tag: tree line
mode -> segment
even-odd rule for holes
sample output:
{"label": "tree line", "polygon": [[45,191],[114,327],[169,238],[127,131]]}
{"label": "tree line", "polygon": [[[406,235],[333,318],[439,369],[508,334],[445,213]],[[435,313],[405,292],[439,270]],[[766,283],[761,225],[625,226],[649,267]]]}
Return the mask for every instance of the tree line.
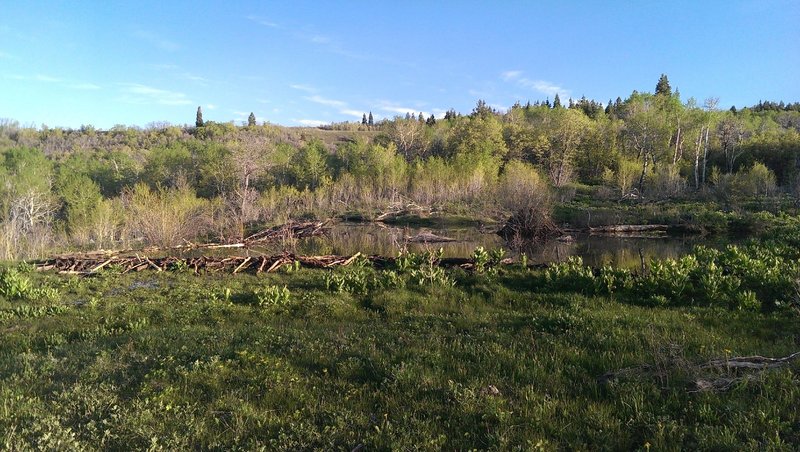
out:
{"label": "tree line", "polygon": [[500,113],[481,101],[466,115],[451,110],[441,119],[409,114],[388,120],[333,124],[323,129],[257,125],[253,115],[246,126],[205,121],[199,108],[195,127],[152,124],[144,129],[120,126],[101,131],[87,125],[77,129],[22,127],[12,119],[0,121],[0,259],[42,255],[57,244],[86,249],[142,243],[166,246],[200,238],[238,241],[251,225],[382,209],[392,203],[411,201],[445,210],[490,216],[514,211],[516,203],[530,203],[532,195],[568,199],[578,186],[593,186],[596,197],[637,202],[669,198],[731,199],[788,193],[796,196],[800,188],[800,114],[794,104],[765,108],[766,102],[750,108],[718,110],[716,99],[682,101],[663,75],[654,93],[638,92],[604,105],[589,99],[519,103]]}

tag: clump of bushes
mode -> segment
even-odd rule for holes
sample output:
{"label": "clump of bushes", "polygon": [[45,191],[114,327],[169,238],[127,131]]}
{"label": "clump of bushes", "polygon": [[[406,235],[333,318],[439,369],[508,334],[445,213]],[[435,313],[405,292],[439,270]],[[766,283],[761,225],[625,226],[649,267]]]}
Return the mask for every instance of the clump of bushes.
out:
{"label": "clump of bushes", "polygon": [[647,271],[641,274],[635,274],[629,270],[604,267],[598,270],[585,266],[580,258],[572,258],[565,262],[556,264],[547,269],[544,274],[545,287],[554,291],[573,291],[593,295],[617,295],[633,302],[649,305],[670,306],[690,305],[721,306],[733,309],[753,310],[762,309],[768,310],[796,303],[800,267],[785,249],[754,244],[742,247],[732,245],[721,251],[699,246],[694,253],[681,258],[652,261]]}
{"label": "clump of bushes", "polygon": [[35,301],[37,300],[56,301],[60,298],[60,294],[57,289],[48,287],[35,287],[30,280],[24,273],[28,266],[23,264],[20,269],[10,268],[5,269],[0,272],[0,295],[9,300],[18,300]]}

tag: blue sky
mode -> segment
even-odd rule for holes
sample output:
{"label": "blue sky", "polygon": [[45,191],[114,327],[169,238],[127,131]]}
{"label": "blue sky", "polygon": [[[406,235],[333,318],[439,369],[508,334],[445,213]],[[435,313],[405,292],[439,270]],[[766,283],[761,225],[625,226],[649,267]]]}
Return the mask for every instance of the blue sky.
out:
{"label": "blue sky", "polygon": [[117,124],[145,126],[150,122],[193,123],[197,106],[203,106],[205,120],[242,122],[252,110],[260,121],[289,125],[314,125],[333,121],[360,120],[361,113],[371,111],[377,119],[411,111],[440,116],[449,108],[468,113],[479,98],[500,109],[519,101],[586,96],[604,102],[635,90],[652,92],[660,74],[665,73],[684,98],[720,97],[720,107],[751,105],[761,100],[800,101],[800,1],[587,1],[575,2],[493,1],[247,2],[167,1],[108,2],[76,1],[13,1],[4,3],[0,17],[0,117],[16,119],[24,124],[75,127],[88,123],[104,129]]}

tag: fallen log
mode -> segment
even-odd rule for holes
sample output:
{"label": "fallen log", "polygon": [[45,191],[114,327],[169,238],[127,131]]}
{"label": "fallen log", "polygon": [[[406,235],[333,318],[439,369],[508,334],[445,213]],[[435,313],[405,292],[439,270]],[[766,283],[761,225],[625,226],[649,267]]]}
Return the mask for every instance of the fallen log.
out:
{"label": "fallen log", "polygon": [[412,202],[408,203],[397,203],[390,205],[387,211],[383,212],[376,216],[374,221],[379,222],[389,221],[408,216],[426,216],[432,214],[432,209],[429,207],[420,206],[415,203]]}
{"label": "fallen log", "polygon": [[[694,365],[688,365],[684,363],[680,366],[680,371],[694,375],[687,390],[691,393],[714,391],[725,391],[738,384],[755,380],[762,372],[787,366],[793,361],[800,358],[800,352],[796,352],[782,358],[774,358],[759,356],[734,357],[713,359],[707,362]],[[670,369],[666,367],[644,364],[636,366],[610,371],[596,378],[597,384],[604,385],[616,380],[645,377],[655,378],[665,380]]]}
{"label": "fallen log", "polygon": [[304,238],[321,235],[328,229],[329,220],[324,221],[312,222],[292,222],[277,226],[258,232],[247,237],[243,241],[244,246],[271,241],[289,238]]}
{"label": "fallen log", "polygon": [[421,232],[416,235],[412,237],[406,237],[406,242],[411,243],[441,243],[456,242],[459,240],[451,238],[437,235],[430,232]]}
{"label": "fallen log", "polygon": [[650,225],[610,225],[594,227],[590,227],[589,230],[590,234],[604,234],[627,233],[640,233],[644,232],[659,233],[661,232],[666,233],[669,227],[668,225],[658,224],[654,224]]}
{"label": "fallen log", "polygon": [[[57,272],[88,276],[97,274],[113,266],[122,273],[137,272],[149,269],[160,272],[181,268],[192,269],[197,275],[201,272],[227,271],[233,274],[247,272],[255,274],[277,271],[281,266],[297,262],[301,267],[322,269],[350,265],[361,257],[377,269],[387,268],[393,265],[397,258],[377,255],[368,256],[358,253],[349,256],[331,255],[306,256],[288,253],[278,255],[255,257],[246,256],[228,257],[218,257],[206,256],[187,258],[172,257],[116,256],[112,257],[104,256],[99,260],[97,256],[85,257],[76,255],[70,256],[59,256],[34,263],[38,271],[53,270]],[[445,267],[460,267],[468,270],[474,268],[475,262],[470,258],[451,257],[435,260],[430,264]],[[501,260],[500,265],[509,265],[514,262],[511,258]],[[530,265],[530,267],[542,267]]]}

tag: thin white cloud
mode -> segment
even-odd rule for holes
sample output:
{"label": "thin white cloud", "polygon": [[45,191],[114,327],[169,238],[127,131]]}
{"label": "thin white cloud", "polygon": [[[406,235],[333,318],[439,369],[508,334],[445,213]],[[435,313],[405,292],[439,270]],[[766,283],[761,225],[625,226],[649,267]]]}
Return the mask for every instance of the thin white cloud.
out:
{"label": "thin white cloud", "polygon": [[41,74],[36,74],[33,78],[34,80],[39,81],[50,83],[60,82],[63,80],[59,78]]}
{"label": "thin white cloud", "polygon": [[184,93],[160,89],[136,83],[125,83],[121,91],[123,95],[120,100],[124,102],[140,104],[156,104],[173,106],[180,105],[189,105],[193,103]]}
{"label": "thin white cloud", "polygon": [[304,126],[315,127],[328,124],[329,122],[319,120],[309,119],[294,119],[293,121]]}
{"label": "thin white cloud", "polygon": [[280,28],[279,24],[271,21],[264,17],[255,15],[249,15],[244,18],[261,25],[272,28]]}
{"label": "thin white cloud", "polygon": [[309,93],[315,93],[318,91],[313,87],[308,85],[298,84],[292,84],[288,86],[292,87],[291,88]]}
{"label": "thin white cloud", "polygon": [[214,104],[207,104],[206,107],[209,110],[214,110],[218,107]]}
{"label": "thin white cloud", "polygon": [[165,51],[171,52],[180,51],[181,45],[175,42],[165,38],[151,31],[145,30],[138,30],[133,33],[133,36],[158,48]]}
{"label": "thin white cloud", "polygon": [[168,71],[180,69],[178,68],[180,67],[174,64],[164,63],[162,64],[155,64],[149,65],[153,68],[157,70],[168,70]]}
{"label": "thin white cloud", "polygon": [[334,107],[343,108],[347,106],[346,102],[341,101],[332,99],[325,98],[319,95],[315,95],[304,98],[308,100],[320,104]]}
{"label": "thin white cloud", "polygon": [[339,113],[360,118],[365,114],[365,112],[349,109],[343,109],[339,111]]}
{"label": "thin white cloud", "polygon": [[401,106],[383,106],[380,108],[382,111],[404,115],[408,113],[416,116],[421,112],[425,116],[429,116],[430,113],[417,109],[410,108]]}
{"label": "thin white cloud", "polygon": [[231,113],[232,113],[239,117],[248,117],[250,113],[251,112],[248,112],[232,110]]}
{"label": "thin white cloud", "polygon": [[329,37],[322,35],[313,35],[308,38],[310,42],[314,43],[315,44],[320,44],[324,45],[329,44],[333,41]]}
{"label": "thin white cloud", "polygon": [[533,90],[553,98],[557,94],[563,97],[568,97],[570,94],[570,90],[566,89],[561,86],[548,81],[528,78],[523,76],[523,72],[518,70],[512,70],[501,73],[502,80],[513,83],[521,87]]}
{"label": "thin white cloud", "polygon": [[204,77],[195,74],[189,73],[187,73],[189,72],[181,74],[181,78],[191,81],[196,82],[199,84],[204,85],[209,84],[210,80]]}
{"label": "thin white cloud", "polygon": [[1,51],[0,52],[0,59],[13,59],[14,57],[13,55],[7,52]]}
{"label": "thin white cloud", "polygon": [[76,84],[71,84],[67,86],[70,88],[80,90],[97,90],[101,89],[101,86],[91,83],[74,83]]}

